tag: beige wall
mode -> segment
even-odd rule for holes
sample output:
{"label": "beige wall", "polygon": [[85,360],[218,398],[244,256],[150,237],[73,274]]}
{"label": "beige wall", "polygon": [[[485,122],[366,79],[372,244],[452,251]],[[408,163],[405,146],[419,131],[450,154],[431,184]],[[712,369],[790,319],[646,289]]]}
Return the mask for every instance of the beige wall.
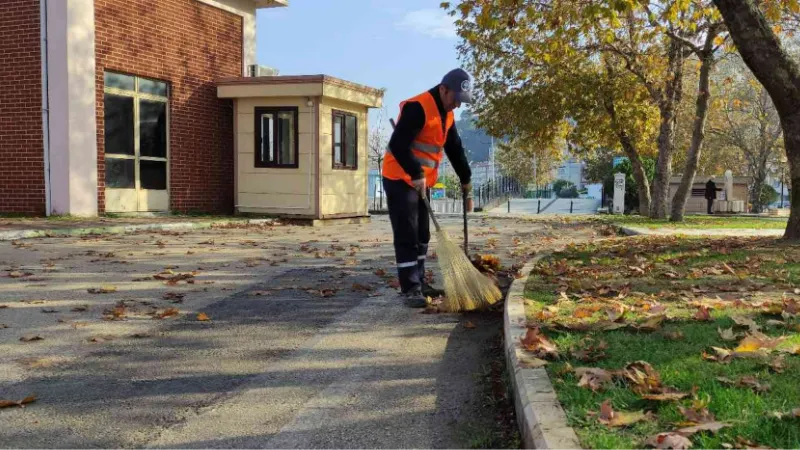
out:
{"label": "beige wall", "polygon": [[[321,211],[323,217],[337,215],[364,216],[368,215],[367,184],[367,139],[368,129],[366,107],[326,97],[322,101],[320,113],[320,165],[321,179],[320,183]],[[333,169],[332,128],[332,113],[334,109],[356,114],[358,125],[357,154],[357,170]]]}
{"label": "beige wall", "polygon": [[[314,216],[316,208],[316,158],[314,154],[314,144],[316,129],[314,110],[316,106],[308,107],[306,97],[284,98],[242,98],[235,101],[236,114],[235,155],[235,195],[236,208],[238,212],[294,215],[303,216]],[[298,107],[299,168],[256,168],[254,162],[255,157],[254,138],[254,108],[264,106],[289,106]]]}
{"label": "beige wall", "polygon": [[[707,200],[703,197],[696,197],[690,196],[687,201],[685,212],[688,213],[707,213]],[[734,184],[733,188],[734,192],[733,196],[735,200],[745,200],[745,205],[749,201],[747,193],[747,186],[742,184]],[[671,184],[669,194],[670,206],[678,187],[678,184]],[[705,183],[694,184],[694,189],[705,189]],[[721,187],[718,183],[718,187]]]}

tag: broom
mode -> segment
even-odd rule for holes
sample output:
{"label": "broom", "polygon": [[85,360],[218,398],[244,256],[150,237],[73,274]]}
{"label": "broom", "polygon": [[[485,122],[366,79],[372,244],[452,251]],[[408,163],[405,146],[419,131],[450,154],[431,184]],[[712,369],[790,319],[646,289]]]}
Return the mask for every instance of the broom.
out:
{"label": "broom", "polygon": [[[445,294],[445,299],[442,305],[444,310],[448,312],[470,311],[488,306],[497,302],[503,296],[493,281],[478,271],[469,259],[466,253],[454,242],[450,238],[447,232],[441,228],[434,214],[426,195],[422,192],[420,196],[425,205],[434,224],[437,237],[437,246],[438,264],[442,275]],[[395,127],[394,119],[390,119],[391,126]]]}

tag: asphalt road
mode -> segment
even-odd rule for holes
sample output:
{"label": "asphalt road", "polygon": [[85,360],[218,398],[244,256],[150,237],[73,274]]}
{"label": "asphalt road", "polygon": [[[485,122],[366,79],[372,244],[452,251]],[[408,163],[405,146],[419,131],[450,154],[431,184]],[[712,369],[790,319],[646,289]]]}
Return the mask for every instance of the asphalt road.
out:
{"label": "asphalt road", "polygon": [[[370,225],[334,227],[320,230],[298,227],[218,230],[160,236],[153,233],[90,239],[47,239],[27,241],[32,245],[0,244],[0,258],[8,275],[0,283],[0,323],[8,324],[0,333],[0,399],[20,399],[35,393],[39,399],[23,408],[0,409],[0,448],[454,448],[467,447],[476,430],[492,428],[495,413],[483,405],[484,388],[481,377],[494,356],[489,349],[501,330],[500,316],[426,314],[404,307],[377,269],[393,272],[388,222],[379,216]],[[474,219],[472,244],[501,255],[507,263],[520,262],[561,232],[518,220]],[[152,275],[177,262],[184,263],[173,272],[201,265],[193,282],[165,287],[163,280],[130,281],[143,273]],[[103,320],[102,313],[122,301],[125,305],[124,320]],[[119,291],[103,295],[87,295],[85,286],[104,286],[113,281]],[[165,311],[169,306],[181,309],[179,315],[155,321],[147,313]],[[184,293],[180,303],[163,295],[168,292]],[[107,250],[105,260],[97,262],[99,250],[86,251],[86,247]],[[42,341],[20,342],[22,336],[42,336]],[[449,219],[454,236],[460,223]],[[197,321],[199,311],[211,318],[207,321]],[[71,311],[76,305],[87,305],[87,311]],[[14,271],[32,274],[17,278],[10,276]],[[124,256],[127,264],[111,262]]]}

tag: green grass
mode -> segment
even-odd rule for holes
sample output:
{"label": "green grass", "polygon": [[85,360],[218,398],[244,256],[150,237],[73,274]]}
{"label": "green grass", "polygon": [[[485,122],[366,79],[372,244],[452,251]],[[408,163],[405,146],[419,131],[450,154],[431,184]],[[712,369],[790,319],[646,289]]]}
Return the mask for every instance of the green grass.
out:
{"label": "green grass", "polygon": [[[800,418],[779,420],[767,414],[800,408],[800,355],[786,355],[784,373],[775,373],[756,359],[735,359],[729,364],[706,361],[701,355],[711,347],[734,348],[739,343],[724,341],[718,334],[717,328],[727,329],[736,325],[730,317],[746,315],[753,318],[768,336],[786,336],[779,348],[800,343],[800,328],[785,328],[766,324],[767,320],[781,318],[747,306],[726,305],[711,311],[712,321],[702,322],[693,318],[697,308],[682,298],[691,295],[690,287],[699,286],[709,291],[693,299],[711,301],[717,298],[768,301],[780,304],[785,292],[792,293],[800,278],[800,247],[779,244],[767,239],[683,239],[642,237],[610,240],[572,247],[540,262],[527,281],[525,295],[529,320],[537,323],[558,347],[561,358],[546,366],[568,418],[585,448],[643,448],[646,439],[658,433],[676,430],[683,419],[677,406],[688,407],[693,399],[689,398],[676,402],[645,401],[619,380],[606,391],[596,392],[577,386],[578,378],[564,369],[567,362],[573,367],[598,367],[615,371],[634,361],[647,361],[660,373],[663,384],[687,393],[696,387],[698,398],[710,398],[708,408],[718,420],[733,425],[714,434],[703,432],[691,436],[695,448],[722,448],[722,444],[736,444],[737,436],[774,448],[800,448]],[[657,301],[667,307],[668,319],[660,330],[651,333],[639,332],[630,328],[607,332],[566,331],[552,325],[552,320],[569,323],[581,322],[590,323],[607,318],[602,308],[589,318],[573,318],[574,310],[595,304],[606,307],[611,301],[628,306],[628,322],[643,320],[648,315],[639,307],[644,302]],[[616,411],[650,410],[655,418],[625,428],[609,428],[587,413],[599,411],[600,403],[609,398]],[[607,343],[606,358],[593,362],[582,362],[572,356],[571,350],[580,348],[586,338]],[[772,387],[766,394],[726,385],[715,379],[721,376],[735,380],[742,376],[755,376]],[[690,271],[720,267],[724,262],[736,268],[738,277],[728,273],[686,279]],[[618,289],[630,283],[630,293],[623,299],[600,298],[597,289],[603,285]],[[626,267],[643,261],[652,268],[645,276],[631,276]],[[537,313],[554,304],[558,309],[556,318],[541,320]],[[679,274],[680,279],[666,279],[661,276],[666,270]],[[748,286],[747,292],[728,292],[731,286]],[[683,340],[671,340],[666,337],[675,332],[683,333]],[[566,285],[569,300],[555,293]],[[752,289],[751,281],[767,284],[756,290]],[[774,271],[782,271],[783,279],[775,280]]]}
{"label": "green grass", "polygon": [[605,216],[594,219],[620,226],[640,227],[652,229],[664,228],[687,229],[785,229],[787,224],[787,218],[757,217],[715,216],[686,216],[684,222],[671,222],[665,219],[654,219],[638,216]]}

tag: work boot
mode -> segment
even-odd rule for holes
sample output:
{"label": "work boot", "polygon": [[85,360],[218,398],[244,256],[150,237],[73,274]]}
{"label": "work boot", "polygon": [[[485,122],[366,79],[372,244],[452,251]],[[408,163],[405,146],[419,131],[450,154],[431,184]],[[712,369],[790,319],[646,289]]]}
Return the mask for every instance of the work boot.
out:
{"label": "work boot", "polygon": [[401,295],[404,297],[404,302],[406,306],[413,308],[425,308],[427,305],[427,301],[421,290],[417,288]]}
{"label": "work boot", "polygon": [[421,290],[423,295],[426,297],[436,298],[444,296],[445,292],[443,290],[435,288],[427,283],[423,282]]}

